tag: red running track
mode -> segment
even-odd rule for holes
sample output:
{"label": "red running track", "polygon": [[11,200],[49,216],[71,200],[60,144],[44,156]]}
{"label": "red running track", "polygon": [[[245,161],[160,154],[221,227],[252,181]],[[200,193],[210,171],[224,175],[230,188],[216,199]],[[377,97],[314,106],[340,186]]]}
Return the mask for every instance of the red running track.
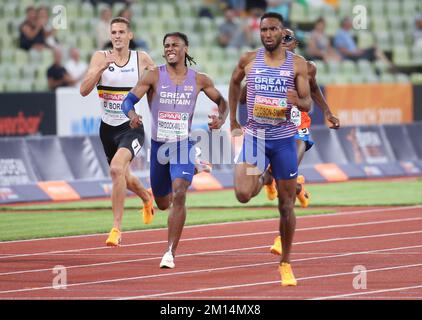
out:
{"label": "red running track", "polygon": [[[161,270],[158,266],[166,246],[167,229],[161,229],[127,232],[123,234],[123,246],[116,248],[103,247],[106,235],[96,235],[7,242],[0,243],[0,299],[194,299],[260,299],[422,299],[422,206],[411,207],[365,208],[342,211],[336,214],[298,217],[292,256],[292,266],[298,282],[298,287],[281,287],[278,269],[278,257],[269,254],[269,247],[277,233],[278,220],[274,219],[185,227],[176,258],[176,268],[172,270]],[[61,282],[65,275],[67,282]]]}

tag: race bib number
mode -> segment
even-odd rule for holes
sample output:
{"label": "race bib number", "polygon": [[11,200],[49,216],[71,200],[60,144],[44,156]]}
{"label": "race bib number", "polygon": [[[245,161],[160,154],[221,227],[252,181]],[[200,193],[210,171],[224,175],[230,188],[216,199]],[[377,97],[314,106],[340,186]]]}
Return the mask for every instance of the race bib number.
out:
{"label": "race bib number", "polygon": [[121,108],[122,101],[127,93],[126,91],[118,91],[99,89],[98,91],[100,99],[102,99],[103,109],[107,117],[111,119],[116,120],[127,119]]}
{"label": "race bib number", "polygon": [[308,128],[301,128],[303,129],[299,129],[298,132],[299,136],[303,137],[310,134],[310,133]]}
{"label": "race bib number", "polygon": [[189,113],[173,112],[158,112],[157,133],[157,138],[160,140],[175,140],[179,138],[185,138],[188,136],[189,120]]}
{"label": "race bib number", "polygon": [[298,128],[301,124],[301,111],[295,106],[294,105],[291,109],[291,114],[290,121],[293,122]]}
{"label": "race bib number", "polygon": [[258,96],[256,96],[253,111],[253,117],[256,122],[264,124],[278,125],[286,121],[287,100],[282,98],[273,98]]}

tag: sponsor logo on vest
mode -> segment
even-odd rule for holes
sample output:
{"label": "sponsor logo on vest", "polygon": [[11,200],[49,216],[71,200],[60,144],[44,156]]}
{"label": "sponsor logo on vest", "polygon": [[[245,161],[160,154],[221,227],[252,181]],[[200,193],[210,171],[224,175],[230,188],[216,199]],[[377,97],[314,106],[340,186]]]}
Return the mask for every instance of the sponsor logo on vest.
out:
{"label": "sponsor logo on vest", "polygon": [[135,69],[133,67],[130,69],[121,69],[121,72],[134,72]]}

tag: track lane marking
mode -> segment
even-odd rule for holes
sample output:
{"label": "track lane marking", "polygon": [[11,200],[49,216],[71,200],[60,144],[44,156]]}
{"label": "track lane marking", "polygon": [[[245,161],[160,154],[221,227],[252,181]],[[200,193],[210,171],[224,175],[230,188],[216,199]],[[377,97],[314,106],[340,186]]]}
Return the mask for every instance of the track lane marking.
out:
{"label": "track lane marking", "polygon": [[[300,228],[296,229],[295,232],[308,231],[321,230],[352,227],[372,225],[392,223],[402,222],[417,221],[422,220],[422,217],[417,217],[413,218],[394,219],[384,220],[380,220],[368,222],[347,224],[339,224],[324,226]],[[33,253],[11,254],[0,254],[0,259],[34,256],[45,255],[56,255],[66,253],[100,250],[113,250],[113,248],[103,246],[97,247],[51,251]],[[215,236],[199,237],[180,239],[180,242],[195,241],[215,239],[220,239],[236,237],[243,237],[260,235],[271,234],[277,234],[277,231],[261,231],[263,232],[245,233],[234,234]],[[167,240],[158,240],[160,241],[141,242],[125,245],[121,245],[121,248],[126,248],[138,246],[145,246],[155,244],[162,244],[167,243]]]}
{"label": "track lane marking", "polygon": [[[269,262],[263,262],[252,264],[240,265],[215,268],[211,268],[169,273],[164,273],[140,276],[110,279],[95,281],[67,284],[67,287],[72,287],[88,285],[92,285],[125,281],[141,280],[144,279],[165,277],[196,274],[205,272],[207,273],[211,272],[228,270],[240,268],[260,267],[266,265],[270,265],[275,264],[274,260]],[[359,252],[351,252],[333,255],[331,256],[325,256],[306,258],[292,260],[292,262],[299,262],[315,260],[327,259],[366,254],[385,252],[418,248],[422,248],[421,244],[416,246],[411,246],[379,249]],[[19,289],[0,291],[0,294],[13,293],[47,290],[53,289],[52,286],[46,286],[44,287],[39,287]],[[275,283],[273,281],[267,283]],[[200,254],[206,254],[205,252]],[[49,269],[50,273],[51,269]]]}
{"label": "track lane marking", "polygon": [[[263,285],[271,284],[280,283],[280,279],[276,281],[271,281],[239,284],[237,285],[223,286],[211,288],[206,288],[189,290],[170,292],[156,294],[136,296],[129,297],[125,297],[114,299],[117,300],[127,300],[142,299],[160,297],[165,296],[178,295],[188,293],[194,293],[210,291],[225,290],[229,289],[240,288]],[[298,283],[300,281],[319,279],[329,278],[357,274],[353,272],[347,272],[328,274],[311,276],[307,277],[297,278]],[[402,265],[384,268],[370,269],[365,272],[374,272],[394,270],[400,269],[422,267],[422,263],[420,264]]]}
{"label": "track lane marking", "polygon": [[[422,205],[416,205],[414,206],[408,206],[390,207],[370,209],[363,210],[349,211],[342,211],[335,213],[316,214],[314,215],[297,216],[296,219],[305,219],[318,218],[331,216],[342,216],[354,214],[381,213],[407,210],[422,209]],[[106,235],[109,233],[97,233],[95,234],[79,235],[58,237],[40,238],[33,239],[19,240],[1,241],[0,244],[17,243],[51,240],[69,239],[91,237]],[[216,223],[195,225],[185,226],[184,229],[199,228],[204,227],[225,225],[236,224],[241,224],[254,223],[264,221],[279,221],[279,218],[271,218],[267,219],[261,219],[241,221],[224,222],[220,222]],[[147,229],[126,231],[124,232],[131,234],[133,233],[144,232],[165,231],[168,229],[166,228]]]}
{"label": "track lane marking", "polygon": [[335,299],[348,297],[365,295],[382,293],[389,292],[393,292],[406,290],[417,289],[422,288],[422,285],[415,285],[417,286],[412,286],[396,288],[384,289],[369,291],[345,294],[321,297],[309,299],[310,300],[320,300]]}

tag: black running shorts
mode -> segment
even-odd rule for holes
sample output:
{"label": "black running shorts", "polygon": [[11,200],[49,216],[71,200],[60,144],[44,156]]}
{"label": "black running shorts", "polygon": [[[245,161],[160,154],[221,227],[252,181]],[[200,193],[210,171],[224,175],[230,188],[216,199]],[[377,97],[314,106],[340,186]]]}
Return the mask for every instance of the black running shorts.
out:
{"label": "black running shorts", "polygon": [[130,128],[128,121],[118,126],[112,126],[105,123],[101,120],[100,129],[100,136],[107,159],[109,165],[115,154],[119,148],[125,148],[129,150],[132,154],[132,159],[139,153],[143,145],[144,141],[144,129],[143,125],[135,129]]}

